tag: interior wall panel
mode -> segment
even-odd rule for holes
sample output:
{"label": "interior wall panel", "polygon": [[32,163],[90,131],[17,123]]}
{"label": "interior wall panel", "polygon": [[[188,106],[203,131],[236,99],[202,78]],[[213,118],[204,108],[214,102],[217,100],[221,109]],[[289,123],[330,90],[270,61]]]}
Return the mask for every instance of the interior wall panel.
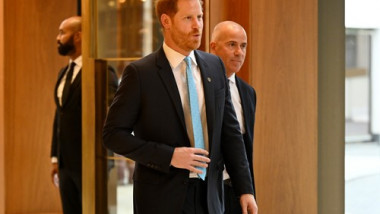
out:
{"label": "interior wall panel", "polygon": [[4,150],[4,146],[5,138],[4,134],[5,130],[4,123],[4,12],[3,7],[4,3],[3,0],[0,0],[0,214],[5,214],[5,183]]}
{"label": "interior wall panel", "polygon": [[251,80],[257,92],[258,101],[256,115],[254,160],[255,164],[257,195],[260,213],[273,214],[277,213],[292,214],[318,214],[318,208],[318,105],[318,0],[307,1],[291,0],[287,1],[275,0],[253,0],[251,4],[251,39],[252,55],[250,59],[252,67]]}
{"label": "interior wall panel", "polygon": [[31,0],[27,1],[17,0],[4,0],[4,38],[5,42],[4,71],[4,88],[5,94],[3,99],[5,115],[4,120],[4,130],[5,138],[4,142],[5,168],[5,209],[7,214],[32,213],[57,213],[61,211],[58,189],[53,186],[50,177],[51,164],[50,159],[50,149],[53,119],[55,107],[53,96],[53,92],[59,69],[65,65],[68,59],[58,55],[56,39],[60,22],[65,18],[76,14],[76,0],[57,1]]}
{"label": "interior wall panel", "polygon": [[231,1],[214,1],[209,4],[219,5],[219,9],[211,10],[210,20],[211,30],[219,21],[230,20],[240,23],[246,30],[248,34],[248,53],[243,69],[237,74],[255,87],[258,99],[256,114],[254,159],[257,199],[260,213],[273,214],[277,213],[292,214],[318,214],[317,192],[318,178],[318,122],[317,118],[318,72],[317,58],[318,32],[317,0],[304,2],[296,0],[284,1],[277,0]]}

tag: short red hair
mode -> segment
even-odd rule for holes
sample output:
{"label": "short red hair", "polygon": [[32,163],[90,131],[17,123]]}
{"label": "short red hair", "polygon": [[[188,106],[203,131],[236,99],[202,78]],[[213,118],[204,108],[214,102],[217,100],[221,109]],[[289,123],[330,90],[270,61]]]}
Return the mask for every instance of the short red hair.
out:
{"label": "short red hair", "polygon": [[[160,22],[162,26],[161,19],[162,14],[166,14],[171,17],[172,17],[177,13],[178,9],[177,5],[178,1],[179,0],[156,0],[155,5],[155,10],[157,18]],[[197,0],[199,1],[202,6],[203,4],[203,0]]]}

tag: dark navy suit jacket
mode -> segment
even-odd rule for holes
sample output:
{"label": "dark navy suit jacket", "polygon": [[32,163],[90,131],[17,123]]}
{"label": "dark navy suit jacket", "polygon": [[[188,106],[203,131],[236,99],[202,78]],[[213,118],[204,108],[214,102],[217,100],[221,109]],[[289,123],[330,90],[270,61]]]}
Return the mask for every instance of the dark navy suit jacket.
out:
{"label": "dark navy suit jacket", "polygon": [[57,89],[68,67],[68,65],[60,70],[54,92],[54,97],[56,105],[56,109],[53,128],[53,134],[51,150],[51,156],[57,157],[59,167],[77,173],[81,173],[82,161],[82,135],[81,92],[81,70],[77,75],[71,85],[68,97],[62,105],[59,104],[59,100],[57,96]]}
{"label": "dark navy suit jacket", "polygon": [[[160,214],[180,214],[186,194],[190,171],[170,166],[172,155],[175,147],[190,147],[189,139],[187,134],[180,96],[173,73],[162,47],[159,50],[127,66],[124,72],[122,80],[109,111],[103,131],[104,145],[116,153],[123,155],[136,161],[134,176],[134,214],[141,214],[155,213]],[[229,172],[237,194],[253,193],[251,178],[247,158],[240,153],[245,153],[245,148],[231,100],[223,63],[219,57],[200,51],[195,51],[195,56],[200,69],[203,82],[206,110],[209,140],[209,156],[211,161],[207,169],[207,192],[209,213],[223,213],[223,185],[222,176],[224,161]]]}
{"label": "dark navy suit jacket", "polygon": [[240,96],[243,114],[245,123],[244,122],[246,132],[243,136],[247,157],[250,167],[253,186],[255,191],[254,173],[253,160],[253,152],[254,130],[255,119],[256,105],[256,93],[254,89],[248,84],[242,80],[242,79],[235,75],[237,86]]}

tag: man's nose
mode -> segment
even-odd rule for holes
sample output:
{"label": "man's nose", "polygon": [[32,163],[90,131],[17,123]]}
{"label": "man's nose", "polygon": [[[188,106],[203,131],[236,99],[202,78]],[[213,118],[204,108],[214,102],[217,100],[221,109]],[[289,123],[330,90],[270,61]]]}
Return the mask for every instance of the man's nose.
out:
{"label": "man's nose", "polygon": [[239,46],[237,46],[235,50],[235,55],[243,55],[244,53],[243,49]]}
{"label": "man's nose", "polygon": [[202,27],[203,23],[203,21],[198,19],[194,19],[193,24],[193,28],[197,28],[198,29]]}

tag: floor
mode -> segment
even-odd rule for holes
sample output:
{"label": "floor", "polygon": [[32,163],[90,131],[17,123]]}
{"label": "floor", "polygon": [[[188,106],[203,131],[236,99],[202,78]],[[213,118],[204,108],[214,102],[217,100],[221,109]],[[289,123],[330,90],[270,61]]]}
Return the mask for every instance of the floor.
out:
{"label": "floor", "polygon": [[345,171],[345,214],[380,214],[380,144],[371,142],[363,142],[359,143],[350,143],[346,144]]}
{"label": "floor", "polygon": [[117,192],[118,195],[117,200],[117,205],[118,203],[117,210],[117,214],[133,214],[133,193],[132,195],[133,189],[133,185],[127,184],[128,185],[119,186]]}

